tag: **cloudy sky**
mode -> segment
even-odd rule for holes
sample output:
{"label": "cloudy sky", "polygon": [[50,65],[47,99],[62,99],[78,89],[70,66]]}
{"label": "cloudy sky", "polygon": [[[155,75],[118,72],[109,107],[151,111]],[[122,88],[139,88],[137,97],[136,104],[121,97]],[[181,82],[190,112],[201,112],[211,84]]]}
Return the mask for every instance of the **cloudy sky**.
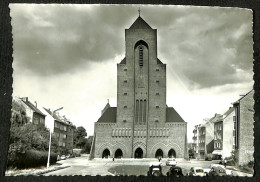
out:
{"label": "cloudy sky", "polygon": [[116,79],[117,75],[116,66],[124,57],[125,49],[124,29],[128,29],[138,16],[138,8],[141,7],[141,16],[150,26],[158,31],[158,57],[162,62],[167,64],[167,106],[173,106],[188,124],[188,140],[191,141],[193,126],[202,122],[203,118],[211,117],[216,113],[223,114],[240,96],[251,90],[253,86],[253,53],[252,30],[252,11],[247,9],[210,7],[181,6],[121,5],[52,5],[10,4],[12,21],[14,69],[13,96],[23,97],[28,96],[32,102],[37,101],[38,105],[53,109],[64,107],[60,114],[65,115],[77,126],[85,126],[89,136],[93,134],[94,124],[101,115],[101,111],[109,98],[111,106],[116,106]]}

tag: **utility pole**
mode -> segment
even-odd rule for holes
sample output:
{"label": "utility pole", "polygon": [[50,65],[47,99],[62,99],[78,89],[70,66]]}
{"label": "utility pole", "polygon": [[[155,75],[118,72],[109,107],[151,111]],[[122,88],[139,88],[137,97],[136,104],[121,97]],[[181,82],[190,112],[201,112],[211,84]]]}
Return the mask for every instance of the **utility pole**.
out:
{"label": "utility pole", "polygon": [[[50,156],[51,142],[51,131],[50,129],[50,133],[49,144],[49,148],[48,155],[47,168],[49,167],[50,161]],[[56,112],[63,109],[63,107],[60,108],[53,111],[52,116],[54,120],[55,123],[54,115],[55,113]]]}

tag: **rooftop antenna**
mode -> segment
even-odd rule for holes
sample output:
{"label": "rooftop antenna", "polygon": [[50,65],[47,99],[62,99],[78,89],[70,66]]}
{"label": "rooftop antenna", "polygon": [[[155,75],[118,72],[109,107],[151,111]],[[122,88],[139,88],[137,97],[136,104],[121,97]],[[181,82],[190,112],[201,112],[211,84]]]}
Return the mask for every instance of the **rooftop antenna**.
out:
{"label": "rooftop antenna", "polygon": [[108,103],[109,105],[109,99],[107,99]]}
{"label": "rooftop antenna", "polygon": [[139,14],[139,18],[140,16],[140,11],[141,13],[140,6],[138,10]]}

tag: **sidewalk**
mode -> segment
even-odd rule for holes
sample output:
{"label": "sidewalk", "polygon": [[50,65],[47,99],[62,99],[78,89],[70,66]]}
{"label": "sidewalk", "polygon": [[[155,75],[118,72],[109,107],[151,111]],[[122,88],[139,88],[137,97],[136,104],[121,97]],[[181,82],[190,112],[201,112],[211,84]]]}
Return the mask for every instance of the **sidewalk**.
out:
{"label": "sidewalk", "polygon": [[46,167],[38,168],[34,168],[21,170],[17,170],[11,171],[13,170],[7,171],[6,170],[5,176],[19,176],[23,175],[22,176],[34,175],[38,176],[36,175],[41,175],[46,173],[58,170],[70,167],[69,165],[65,165],[57,163],[56,164],[51,166],[47,169]]}
{"label": "sidewalk", "polygon": [[253,175],[254,174],[246,171],[240,170],[242,169],[237,168],[234,166],[228,166],[225,168],[231,170],[245,173]]}

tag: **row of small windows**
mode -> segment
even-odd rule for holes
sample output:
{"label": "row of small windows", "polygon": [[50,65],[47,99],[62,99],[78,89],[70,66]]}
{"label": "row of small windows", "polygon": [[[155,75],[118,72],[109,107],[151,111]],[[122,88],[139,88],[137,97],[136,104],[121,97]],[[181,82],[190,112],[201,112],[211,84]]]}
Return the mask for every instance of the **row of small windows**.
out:
{"label": "row of small windows", "polygon": [[139,47],[139,66],[143,66],[143,48],[141,47]]}
{"label": "row of small windows", "polygon": [[[127,108],[126,104],[124,107],[125,108]],[[159,106],[156,106],[156,108],[159,108]],[[136,103],[139,104],[139,102]],[[146,104],[146,99],[145,102]]]}
{"label": "row of small windows", "polygon": [[[143,59],[141,64],[139,61],[139,65],[141,66],[142,65],[143,67]],[[124,71],[127,71],[127,68],[124,68]],[[156,71],[159,71],[158,67],[157,69],[156,67]]]}
{"label": "row of small windows", "polygon": [[[128,120],[123,120],[124,123],[128,122],[126,121]],[[154,121],[158,123],[159,121],[160,120],[156,120]]]}
{"label": "row of small windows", "polygon": [[[156,83],[159,83],[161,81],[157,80],[156,79]],[[124,83],[127,83],[127,80],[124,80]]]}
{"label": "row of small windows", "polygon": [[[156,95],[160,95],[158,91],[156,94]],[[124,94],[125,95],[127,95],[126,91]],[[136,92],[136,94],[137,94],[137,93]]]}

